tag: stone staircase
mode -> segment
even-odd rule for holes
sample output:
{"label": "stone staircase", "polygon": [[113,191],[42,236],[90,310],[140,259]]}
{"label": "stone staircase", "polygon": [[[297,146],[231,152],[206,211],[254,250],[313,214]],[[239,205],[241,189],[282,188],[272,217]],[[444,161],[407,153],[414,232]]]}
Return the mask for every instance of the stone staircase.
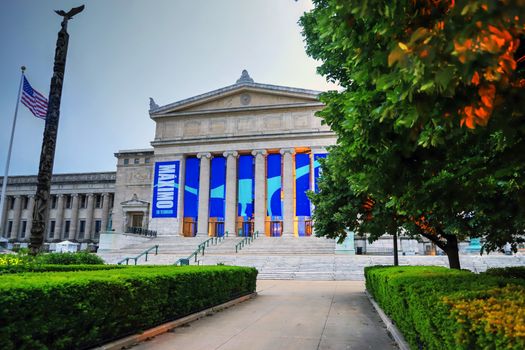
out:
{"label": "stone staircase", "polygon": [[256,255],[260,254],[267,255],[301,255],[324,254],[334,254],[335,246],[335,240],[331,239],[321,238],[313,236],[307,237],[269,237],[261,235],[250,244],[246,246],[238,253],[242,255]]}
{"label": "stone staircase", "polygon": [[[316,237],[272,237],[260,236],[250,244],[245,246],[239,253],[235,253],[235,246],[244,237],[228,237],[217,244],[206,246],[204,254],[197,255],[197,262],[192,259],[189,265],[215,265],[219,264],[256,267],[259,272],[258,279],[331,280],[364,280],[364,267],[374,265],[393,265],[393,257],[381,255],[348,255],[335,253],[335,241]],[[108,263],[115,263],[125,257],[132,257],[157,244],[159,245],[159,255],[149,254],[147,263],[142,256],[137,264],[146,264],[165,265],[172,264],[180,258],[186,258],[196,250],[198,245],[210,237],[197,237],[189,238],[177,236],[160,236],[138,244],[134,244],[116,251],[107,251],[97,253]],[[461,253],[460,258],[462,267],[479,273],[490,267],[525,265],[525,255],[506,256],[501,254],[494,254],[482,256],[465,255]],[[429,265],[448,266],[447,256],[416,256],[399,256],[400,265]]]}
{"label": "stone staircase", "polygon": [[[170,236],[165,235],[152,238],[147,241],[130,245],[122,249],[114,250],[99,251],[97,254],[108,264],[115,264],[119,261],[127,257],[134,257],[155,245],[159,245],[158,255],[154,255],[154,250],[148,256],[148,261],[144,262],[144,256],[139,259],[137,263],[141,265],[147,264],[160,265],[165,265],[172,264],[180,258],[186,258],[196,250],[198,245],[210,237],[205,236],[201,237],[184,237],[177,235]],[[130,264],[134,264],[134,261],[130,261]]]}

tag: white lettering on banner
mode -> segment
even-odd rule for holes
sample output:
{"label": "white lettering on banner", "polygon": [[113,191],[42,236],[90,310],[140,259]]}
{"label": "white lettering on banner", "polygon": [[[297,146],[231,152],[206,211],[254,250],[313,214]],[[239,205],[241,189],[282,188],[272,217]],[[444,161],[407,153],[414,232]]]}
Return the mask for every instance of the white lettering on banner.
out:
{"label": "white lettering on banner", "polygon": [[157,200],[156,207],[162,209],[174,208],[174,195],[175,183],[174,181],[176,177],[174,173],[176,169],[174,165],[159,165],[159,171],[157,187]]}

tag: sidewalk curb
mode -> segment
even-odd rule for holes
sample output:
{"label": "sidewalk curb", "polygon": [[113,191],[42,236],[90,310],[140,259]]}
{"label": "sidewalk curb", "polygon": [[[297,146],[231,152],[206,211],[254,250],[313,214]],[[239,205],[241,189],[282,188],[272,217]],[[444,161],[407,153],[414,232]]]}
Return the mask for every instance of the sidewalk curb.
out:
{"label": "sidewalk curb", "polygon": [[227,302],[190,315],[170,322],[165,323],[137,334],[123,338],[92,349],[93,350],[119,350],[136,344],[144,341],[148,339],[167,332],[175,328],[212,314],[253,298],[257,296],[257,292],[249,294]]}
{"label": "sidewalk curb", "polygon": [[402,334],[392,321],[384,312],[380,307],[365,288],[365,293],[373,306],[386,326],[387,330],[392,336],[392,337],[398,346],[401,350],[411,350],[408,344],[404,338]]}

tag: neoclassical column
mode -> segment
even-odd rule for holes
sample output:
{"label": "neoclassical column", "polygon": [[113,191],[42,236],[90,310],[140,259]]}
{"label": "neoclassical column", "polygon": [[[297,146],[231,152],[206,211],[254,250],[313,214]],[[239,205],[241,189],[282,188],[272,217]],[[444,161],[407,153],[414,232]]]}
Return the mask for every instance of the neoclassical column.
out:
{"label": "neoclassical column", "polygon": [[71,219],[70,230],[69,237],[73,239],[77,239],[78,237],[77,229],[78,223],[79,200],[79,197],[77,193],[73,194],[72,193]]}
{"label": "neoclassical column", "polygon": [[12,227],[11,238],[17,238],[19,233],[19,227],[21,215],[21,196],[17,195],[15,197],[14,195],[13,219],[13,223]]}
{"label": "neoclassical column", "polygon": [[3,237],[8,238],[6,230],[7,230],[7,216],[10,196],[7,196],[6,194],[3,211],[1,214],[2,216],[1,225],[2,223],[2,227],[0,227],[0,230]]}
{"label": "neoclassical column", "polygon": [[110,194],[109,193],[105,193],[103,194],[102,195],[102,205],[101,226],[101,231],[107,231],[107,228],[109,216],[109,198]]}
{"label": "neoclassical column", "polygon": [[63,213],[64,215],[64,195],[62,194],[58,194],[57,197],[57,204],[55,222],[55,237],[62,240]]}
{"label": "neoclassical column", "polygon": [[85,232],[85,239],[91,239],[92,237],[93,218],[94,206],[94,196],[93,192],[88,194],[87,205],[86,221]]}
{"label": "neoclassical column", "polygon": [[266,150],[253,150],[251,154],[255,156],[255,187],[254,210],[254,231],[258,231],[260,235],[265,233],[266,204],[265,202],[266,190],[265,182],[266,178],[266,166],[265,157],[267,153]]}
{"label": "neoclassical column", "polygon": [[26,236],[25,240],[29,240],[31,233],[34,206],[35,204],[35,200],[34,195],[30,195],[28,201],[27,223]]}
{"label": "neoclassical column", "polygon": [[210,178],[210,165],[211,153],[198,153],[197,156],[200,160],[199,189],[198,210],[198,214],[197,235],[208,235],[209,206]]}
{"label": "neoclassical column", "polygon": [[237,190],[237,162],[238,152],[234,151],[227,151],[222,154],[226,159],[226,185],[225,208],[225,230],[234,237],[236,236],[236,222],[237,202],[236,198]]}
{"label": "neoclassical column", "polygon": [[284,194],[283,207],[283,236],[293,236],[294,232],[294,183],[293,168],[294,164],[293,159],[295,152],[294,148],[284,148],[279,151],[283,156],[283,190]]}

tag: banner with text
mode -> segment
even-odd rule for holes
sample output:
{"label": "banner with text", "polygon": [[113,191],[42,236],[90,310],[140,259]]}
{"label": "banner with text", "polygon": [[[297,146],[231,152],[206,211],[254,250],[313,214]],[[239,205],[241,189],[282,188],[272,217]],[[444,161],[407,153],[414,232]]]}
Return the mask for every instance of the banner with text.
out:
{"label": "banner with text", "polygon": [[157,162],[155,165],[153,188],[152,218],[164,218],[168,217],[173,218],[177,217],[179,179],[180,161],[163,162]]}

